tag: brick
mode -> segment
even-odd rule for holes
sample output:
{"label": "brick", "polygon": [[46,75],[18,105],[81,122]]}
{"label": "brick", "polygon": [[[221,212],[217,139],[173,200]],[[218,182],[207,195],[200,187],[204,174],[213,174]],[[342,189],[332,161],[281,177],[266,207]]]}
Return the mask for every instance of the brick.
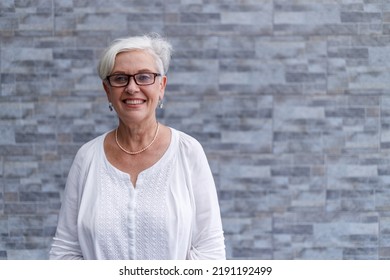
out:
{"label": "brick", "polygon": [[125,14],[118,14],[114,17],[109,14],[86,14],[77,20],[76,27],[76,31],[83,31],[87,30],[89,31],[108,30],[112,30],[120,26],[127,26],[127,18]]}
{"label": "brick", "polygon": [[4,166],[4,176],[7,177],[13,177],[28,176],[33,174],[38,167],[38,163],[30,161],[31,162],[25,161],[26,162],[10,161],[5,161]]}
{"label": "brick", "polygon": [[350,23],[351,22],[381,22],[382,18],[382,17],[381,13],[376,13],[370,12],[372,13],[362,12],[358,12],[352,11],[354,12],[342,12],[341,15],[341,21],[344,22]]}
{"label": "brick", "polygon": [[1,137],[0,140],[0,145],[9,144],[14,144],[15,142],[15,131],[13,127],[4,125],[0,125],[0,133]]}

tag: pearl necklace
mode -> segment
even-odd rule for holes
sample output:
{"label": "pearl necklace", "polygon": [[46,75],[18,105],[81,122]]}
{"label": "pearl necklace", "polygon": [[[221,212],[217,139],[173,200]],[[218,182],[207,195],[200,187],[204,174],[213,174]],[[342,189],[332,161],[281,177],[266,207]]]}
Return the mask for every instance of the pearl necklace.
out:
{"label": "pearl necklace", "polygon": [[120,145],[118,141],[118,128],[116,128],[115,133],[115,139],[118,146],[122,151],[130,155],[134,155],[139,154],[148,149],[155,141],[157,137],[159,130],[159,124],[157,121],[157,125],[155,134],[150,144],[138,151],[132,152],[127,150]]}

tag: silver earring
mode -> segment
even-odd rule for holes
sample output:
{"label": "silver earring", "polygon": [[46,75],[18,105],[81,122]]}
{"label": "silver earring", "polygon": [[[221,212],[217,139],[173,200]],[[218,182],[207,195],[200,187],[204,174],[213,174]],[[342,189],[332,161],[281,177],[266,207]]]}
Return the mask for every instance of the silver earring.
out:
{"label": "silver earring", "polygon": [[113,109],[113,106],[111,102],[109,102],[109,109],[112,113]]}
{"label": "silver earring", "polygon": [[159,99],[158,107],[161,109],[163,109],[164,105],[164,101],[161,99]]}

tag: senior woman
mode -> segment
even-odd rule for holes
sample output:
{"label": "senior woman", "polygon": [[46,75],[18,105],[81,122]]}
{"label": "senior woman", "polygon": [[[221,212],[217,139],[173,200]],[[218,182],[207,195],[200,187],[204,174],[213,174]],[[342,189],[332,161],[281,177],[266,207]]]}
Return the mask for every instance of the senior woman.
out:
{"label": "senior woman", "polygon": [[115,110],[120,123],[117,128],[98,137],[83,145],[76,154],[68,176],[57,228],[50,252],[50,259],[225,259],[225,250],[223,232],[215,184],[204,152],[199,142],[187,134],[161,124],[156,120],[156,108],[162,104],[167,82],[166,74],[168,70],[171,54],[171,44],[159,36],[140,36],[116,40],[103,54],[98,69],[108,100],[110,109]]}

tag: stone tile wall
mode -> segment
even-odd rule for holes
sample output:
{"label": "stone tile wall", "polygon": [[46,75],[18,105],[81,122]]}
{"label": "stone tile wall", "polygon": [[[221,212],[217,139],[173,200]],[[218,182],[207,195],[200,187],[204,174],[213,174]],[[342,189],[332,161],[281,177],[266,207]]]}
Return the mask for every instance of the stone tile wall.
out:
{"label": "stone tile wall", "polygon": [[389,259],[390,252],[390,2],[383,0],[260,0],[238,1],[191,0],[145,1],[119,0],[115,1],[85,0],[7,0],[0,3],[0,259],[45,259],[56,225],[64,183],[73,157],[82,143],[115,127],[117,118],[109,112],[105,96],[95,70],[101,50],[114,38],[153,32],[161,33],[171,40],[175,50],[170,71],[165,110],[158,113],[162,122],[195,136],[203,145],[209,158],[218,188],[225,232],[228,257],[235,259]]}

